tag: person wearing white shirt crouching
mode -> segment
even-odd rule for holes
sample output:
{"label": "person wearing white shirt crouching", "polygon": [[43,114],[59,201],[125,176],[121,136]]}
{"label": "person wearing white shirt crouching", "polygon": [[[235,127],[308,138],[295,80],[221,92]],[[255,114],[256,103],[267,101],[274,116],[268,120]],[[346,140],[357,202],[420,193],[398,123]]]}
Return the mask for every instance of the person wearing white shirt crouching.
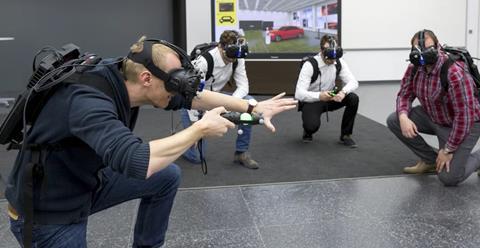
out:
{"label": "person wearing white shirt crouching", "polygon": [[359,98],[353,91],[358,87],[358,82],[354,77],[348,67],[347,63],[342,59],[343,51],[334,36],[328,35],[324,35],[320,42],[320,53],[315,56],[305,59],[296,84],[295,97],[299,102],[299,111],[302,111],[303,130],[304,129],[302,141],[309,144],[313,139],[313,134],[319,130],[320,124],[320,118],[323,113],[327,111],[327,122],[328,120],[328,111],[333,111],[345,107],[341,125],[340,143],[348,147],[355,148],[357,145],[351,136],[353,132],[354,123],[358,108]]}

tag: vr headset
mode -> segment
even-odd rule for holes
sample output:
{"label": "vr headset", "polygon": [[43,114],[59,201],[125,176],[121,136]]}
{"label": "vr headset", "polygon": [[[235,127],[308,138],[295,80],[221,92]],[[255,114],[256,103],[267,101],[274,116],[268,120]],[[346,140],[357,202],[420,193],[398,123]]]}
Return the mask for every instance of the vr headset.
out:
{"label": "vr headset", "polygon": [[325,59],[338,59],[342,57],[343,55],[343,49],[339,46],[338,46],[336,41],[334,37],[333,36],[329,36],[328,40],[329,46],[327,47],[322,47],[322,53]]}
{"label": "vr headset", "polygon": [[[143,51],[136,53],[129,52],[127,58],[135,62],[143,65],[154,75],[165,82],[165,88],[168,92],[182,95],[190,103],[197,94],[197,90],[202,91],[199,87],[201,81],[201,77],[199,73],[192,64],[187,54],[180,48],[166,41],[154,39],[148,39],[144,41]],[[152,56],[152,47],[156,44],[161,44],[170,48],[178,54],[181,62],[182,68],[175,69],[169,72],[166,72],[156,66],[153,61]]]}
{"label": "vr headset", "polygon": [[224,46],[223,47],[224,50],[227,57],[232,59],[245,58],[247,57],[249,51],[248,50],[248,45],[245,39],[237,36],[236,43],[234,44],[228,44]]}
{"label": "vr headset", "polygon": [[426,48],[425,45],[425,32],[428,30],[423,30],[419,32],[418,41],[418,46],[413,46],[409,55],[409,61],[416,66],[419,66],[435,64],[438,58],[437,43],[433,46]]}

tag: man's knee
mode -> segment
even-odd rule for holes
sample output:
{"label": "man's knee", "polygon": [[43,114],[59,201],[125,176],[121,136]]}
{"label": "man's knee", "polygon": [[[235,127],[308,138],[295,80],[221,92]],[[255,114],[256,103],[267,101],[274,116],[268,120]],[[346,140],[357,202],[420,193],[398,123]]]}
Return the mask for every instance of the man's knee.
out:
{"label": "man's knee", "polygon": [[453,173],[442,172],[438,174],[438,178],[444,185],[445,186],[449,187],[450,186],[456,186],[463,181],[463,180],[462,176],[458,176],[453,174]]}
{"label": "man's knee", "polygon": [[346,96],[347,100],[347,104],[351,106],[354,106],[359,104],[359,99],[358,95],[353,92],[352,92],[347,95]]}
{"label": "man's knee", "polygon": [[178,188],[180,184],[181,180],[181,170],[179,166],[175,164],[171,164],[169,165],[161,171],[163,175],[162,176],[160,180],[164,182],[167,181],[169,182],[170,187]]}
{"label": "man's knee", "polygon": [[396,112],[393,112],[388,116],[386,121],[387,125],[387,126],[390,130],[395,129],[399,126],[399,121],[398,116]]}

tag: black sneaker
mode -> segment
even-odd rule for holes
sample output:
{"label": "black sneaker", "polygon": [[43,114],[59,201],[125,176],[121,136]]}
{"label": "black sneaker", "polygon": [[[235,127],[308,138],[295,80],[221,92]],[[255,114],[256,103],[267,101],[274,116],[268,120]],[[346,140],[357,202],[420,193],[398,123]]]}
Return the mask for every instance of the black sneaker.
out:
{"label": "black sneaker", "polygon": [[357,146],[357,145],[354,141],[350,136],[351,135],[343,135],[345,136],[341,137],[339,143],[351,148],[356,148]]}
{"label": "black sneaker", "polygon": [[305,143],[309,143],[312,142],[313,138],[312,134],[309,134],[305,132],[304,133],[302,137],[302,141]]}

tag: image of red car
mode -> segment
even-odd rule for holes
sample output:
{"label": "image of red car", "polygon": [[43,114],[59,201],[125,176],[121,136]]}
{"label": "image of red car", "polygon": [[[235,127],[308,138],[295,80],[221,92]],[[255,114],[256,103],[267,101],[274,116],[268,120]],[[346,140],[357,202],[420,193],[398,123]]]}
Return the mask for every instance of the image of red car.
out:
{"label": "image of red car", "polygon": [[299,27],[293,26],[283,26],[278,29],[271,30],[269,33],[270,37],[272,41],[279,41],[287,39],[298,38],[300,38],[304,36],[304,29]]}

